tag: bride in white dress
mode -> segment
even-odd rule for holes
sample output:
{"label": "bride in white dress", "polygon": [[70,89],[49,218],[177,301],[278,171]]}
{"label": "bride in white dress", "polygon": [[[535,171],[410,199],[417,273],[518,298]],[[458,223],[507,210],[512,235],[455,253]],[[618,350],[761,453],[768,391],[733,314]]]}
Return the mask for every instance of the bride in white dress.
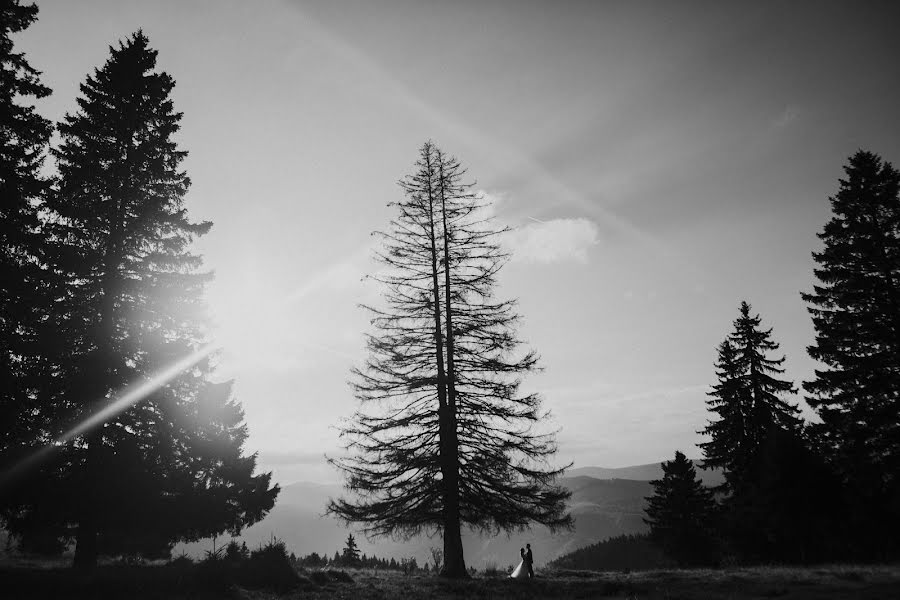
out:
{"label": "bride in white dress", "polygon": [[528,570],[525,561],[525,551],[523,547],[520,551],[521,559],[519,564],[509,576],[511,578],[526,578],[528,575]]}

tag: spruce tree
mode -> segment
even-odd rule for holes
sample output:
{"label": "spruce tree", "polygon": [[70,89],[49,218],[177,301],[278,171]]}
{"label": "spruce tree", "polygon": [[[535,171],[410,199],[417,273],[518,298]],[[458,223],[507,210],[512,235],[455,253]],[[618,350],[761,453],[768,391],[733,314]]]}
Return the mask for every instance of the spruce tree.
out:
{"label": "spruce tree", "polygon": [[[29,486],[34,494],[53,495],[53,484],[40,488],[36,480],[20,481],[14,488],[4,475],[48,438],[48,424],[40,405],[40,393],[52,376],[39,335],[51,307],[52,273],[45,269],[46,260],[41,215],[50,183],[41,173],[52,127],[50,122],[36,112],[32,102],[50,94],[50,90],[40,82],[39,72],[31,66],[24,55],[14,49],[13,36],[22,32],[36,20],[38,9],[34,4],[24,5],[14,0],[0,0],[0,424],[0,519],[7,521],[19,517],[20,508],[27,500],[24,490]],[[28,552],[60,553],[65,547],[53,530],[55,521],[49,514],[31,511],[27,538],[18,535],[19,547]]]}
{"label": "spruce tree", "polygon": [[[859,151],[850,158],[837,194],[830,198],[833,215],[818,237],[825,243],[822,251],[812,253],[817,266],[814,272],[818,282],[811,293],[803,293],[816,331],[815,343],[808,348],[810,356],[824,364],[813,380],[804,383],[808,401],[823,421],[816,429],[823,446],[857,499],[856,517],[869,522],[869,533],[896,539],[900,532],[900,355],[900,172],[872,152]],[[893,522],[894,533],[888,533],[885,518]]]}
{"label": "spruce tree", "polygon": [[399,214],[387,232],[379,233],[385,248],[376,255],[386,270],[372,278],[385,287],[384,307],[369,307],[375,332],[366,338],[370,357],[363,368],[354,370],[354,389],[362,407],[342,430],[349,456],[331,461],[346,473],[348,489],[358,497],[330,502],[329,511],[348,522],[361,523],[368,535],[414,535],[421,532],[442,531],[444,542],[443,576],[467,577],[460,532],[463,525],[490,531],[518,529],[537,521],[554,528],[571,526],[571,518],[564,510],[568,491],[554,483],[561,471],[546,465],[556,448],[552,435],[534,430],[544,417],[538,395],[519,393],[521,376],[538,368],[534,352],[520,352],[513,301],[494,299],[495,277],[507,258],[498,241],[503,230],[484,217],[483,205],[465,181],[462,166],[429,142],[421,148],[415,173],[399,182],[406,198],[396,204]]}
{"label": "spruce tree", "polygon": [[706,402],[708,409],[719,418],[709,421],[706,428],[698,433],[709,436],[709,441],[699,444],[704,456],[703,469],[721,468],[725,476],[725,481],[718,487],[721,491],[733,487],[735,475],[744,472],[749,462],[750,446],[748,435],[748,424],[745,419],[748,404],[742,366],[739,362],[736,350],[729,339],[725,339],[717,349],[716,375],[718,380],[708,394],[709,398]]}
{"label": "spruce tree", "polygon": [[23,53],[15,52],[12,36],[23,31],[36,20],[38,9],[34,4],[24,5],[15,0],[0,0],[0,424],[0,455],[5,456],[30,437],[32,432],[34,389],[40,379],[39,358],[35,329],[41,318],[43,279],[41,238],[39,214],[49,183],[40,173],[48,146],[52,124],[36,112],[32,102],[50,95],[50,89],[41,84],[38,71],[30,65]]}
{"label": "spruce tree", "polygon": [[650,482],[654,488],[654,495],[647,498],[648,504],[644,521],[650,526],[651,536],[670,557],[682,565],[706,564],[712,561],[714,554],[713,521],[715,505],[712,491],[704,487],[698,479],[692,462],[681,451],[676,451],[674,460],[661,463],[664,478]]}
{"label": "spruce tree", "polygon": [[357,566],[360,561],[360,552],[352,533],[348,535],[341,557],[343,562],[347,566]]}
{"label": "spruce tree", "polygon": [[[780,348],[772,339],[772,329],[762,329],[760,315],[752,315],[750,304],[742,302],[731,333],[719,347],[716,371],[718,381],[709,394],[708,407],[715,416],[701,433],[710,437],[709,441],[700,444],[704,457],[703,468],[722,468],[726,481],[718,488],[723,494],[723,516],[719,523],[733,550],[748,560],[788,558],[788,545],[781,542],[797,535],[790,517],[809,510],[805,503],[822,501],[791,484],[799,478],[793,467],[801,463],[811,465],[799,409],[787,399],[796,391],[792,382],[781,378],[785,357],[775,358],[770,356]],[[805,534],[805,538],[792,546],[791,559],[806,555],[804,543],[811,537]],[[803,478],[809,490],[822,489],[818,482]],[[790,472],[793,480],[783,475]]]}
{"label": "spruce tree", "polygon": [[716,366],[718,382],[709,393],[708,408],[719,418],[710,421],[700,433],[710,436],[710,441],[699,444],[704,453],[703,468],[722,468],[726,479],[721,489],[732,494],[743,484],[751,485],[757,480],[760,458],[767,439],[775,431],[786,431],[799,436],[802,429],[798,408],[783,398],[796,392],[792,382],[778,378],[785,372],[782,366],[786,357],[772,358],[771,353],[778,350],[779,345],[771,339],[772,329],[762,330],[760,315],[752,316],[750,304],[742,301],[739,316],[733,323],[734,330],[719,347]]}
{"label": "spruce tree", "polygon": [[772,328],[765,330],[760,329],[761,320],[759,315],[751,316],[751,306],[746,302],[741,302],[739,318],[734,323],[735,330],[730,340],[737,350],[738,364],[742,366],[744,371],[744,384],[749,394],[749,404],[746,415],[750,442],[757,447],[763,442],[767,430],[772,427],[787,431],[797,431],[802,425],[797,406],[786,401],[782,397],[792,395],[797,391],[792,382],[778,378],[785,373],[782,365],[786,360],[784,356],[780,358],[770,358],[769,354],[779,349],[779,344],[771,340]]}
{"label": "spruce tree", "polygon": [[[148,382],[162,370],[199,350],[207,341],[202,291],[211,274],[200,271],[202,259],[188,250],[192,239],[209,231],[211,223],[189,221],[183,201],[190,182],[180,166],[186,154],[174,142],[182,114],[175,112],[170,95],[175,82],[166,73],[155,70],[157,54],[140,31],[110,50],[109,60],[82,84],[77,111],[60,123],[61,142],[56,152],[60,183],[47,202],[50,269],[66,282],[54,298],[55,309],[46,331],[55,369],[40,396],[40,410],[59,432],[110,405],[126,387]],[[44,467],[40,480],[54,484],[53,494],[40,493],[41,485],[29,485],[8,525],[13,533],[25,536],[35,520],[56,524],[58,539],[75,538],[75,565],[91,569],[100,553],[166,555],[177,540],[194,540],[228,531],[233,535],[262,518],[273,505],[279,487],[270,487],[270,473],[253,475],[256,457],[241,454],[247,432],[240,406],[232,397],[231,383],[212,383],[213,359],[201,355],[190,368],[157,386],[147,397],[56,450],[55,459]]]}

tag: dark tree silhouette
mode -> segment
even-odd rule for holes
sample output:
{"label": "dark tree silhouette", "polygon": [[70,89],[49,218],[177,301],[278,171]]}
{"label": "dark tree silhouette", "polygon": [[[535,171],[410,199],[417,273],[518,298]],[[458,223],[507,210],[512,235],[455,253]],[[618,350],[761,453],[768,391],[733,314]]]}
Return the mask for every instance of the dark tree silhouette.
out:
{"label": "dark tree silhouette", "polygon": [[[40,215],[50,182],[40,175],[52,129],[51,123],[36,113],[31,101],[50,95],[50,90],[39,82],[39,72],[30,66],[25,56],[15,51],[11,35],[26,29],[37,17],[38,7],[8,0],[0,0],[0,424],[0,473],[19,460],[33,443],[40,443],[43,426],[38,408],[38,390],[47,380],[47,364],[41,348],[39,331],[49,309],[47,290],[52,278],[44,268],[43,240]],[[60,540],[49,531],[49,516],[32,513],[28,538],[19,538],[20,546],[29,552],[58,553],[63,549]],[[0,489],[0,519],[6,521],[17,516],[22,499],[10,489]],[[53,494],[51,489],[34,492]]]}
{"label": "dark tree silhouette", "polygon": [[719,418],[708,422],[707,427],[699,433],[709,436],[709,441],[699,444],[705,459],[701,465],[703,469],[721,468],[727,477],[717,489],[726,490],[732,486],[735,475],[746,470],[750,448],[747,423],[745,417],[748,407],[743,368],[738,359],[737,353],[730,340],[726,338],[717,349],[716,374],[718,381],[708,393],[707,407]]}
{"label": "dark tree silhouette", "polygon": [[654,488],[654,495],[647,498],[648,504],[644,521],[650,526],[651,538],[660,544],[668,556],[682,565],[693,565],[710,563],[714,554],[713,547],[712,522],[715,506],[712,491],[704,487],[698,479],[692,462],[680,451],[676,451],[674,460],[662,462],[663,479],[651,481]]}
{"label": "dark tree silhouette", "polygon": [[349,534],[342,551],[341,558],[344,565],[349,566],[357,566],[360,562],[360,552],[352,533]]}
{"label": "dark tree silhouette", "polygon": [[746,560],[774,560],[804,562],[827,557],[826,548],[834,548],[837,528],[830,524],[835,512],[841,512],[840,490],[829,470],[814,450],[799,415],[799,409],[786,399],[795,392],[793,384],[781,378],[785,358],[770,358],[779,347],[771,338],[772,329],[761,330],[759,316],[752,316],[750,306],[743,301],[732,334],[719,346],[716,367],[718,381],[709,394],[708,407],[716,416],[701,433],[711,438],[700,445],[704,455],[703,468],[722,467],[726,480],[718,489],[723,492],[721,517],[718,524],[732,551]]}
{"label": "dark tree silhouette", "polygon": [[378,233],[385,246],[377,255],[386,272],[371,277],[385,287],[385,307],[368,307],[376,332],[366,338],[370,357],[363,368],[353,371],[355,393],[363,406],[342,430],[349,456],[330,460],[347,475],[347,486],[358,498],[332,501],[327,510],[348,522],[362,523],[368,535],[413,535],[423,531],[442,531],[444,542],[443,576],[467,577],[460,534],[463,523],[482,530],[525,528],[534,521],[554,528],[571,526],[572,519],[564,510],[568,491],[554,483],[561,470],[547,466],[556,449],[552,434],[537,432],[534,427],[544,418],[537,395],[519,393],[521,375],[537,369],[535,353],[519,353],[514,302],[494,300],[495,276],[507,258],[499,246],[500,231],[485,214],[484,206],[463,180],[463,167],[429,142],[421,148],[415,173],[400,182],[406,198],[395,205],[400,213],[387,232]]}
{"label": "dark tree silhouette", "polygon": [[723,468],[725,481],[720,489],[733,494],[743,483],[756,481],[759,456],[768,436],[776,429],[799,433],[802,427],[798,408],[781,397],[796,392],[792,382],[777,377],[785,372],[782,366],[786,358],[770,358],[770,353],[777,351],[780,346],[771,339],[772,329],[762,330],[759,315],[751,316],[751,306],[746,302],[741,302],[739,317],[734,322],[734,330],[718,348],[717,373],[718,382],[709,393],[708,407],[718,418],[710,422],[700,433],[710,436],[710,441],[699,444],[704,454],[703,468]]}
{"label": "dark tree silhouette", "polygon": [[[197,351],[205,341],[203,289],[211,274],[200,272],[201,258],[187,250],[192,239],[209,231],[210,223],[189,222],[182,200],[190,182],[179,166],[186,155],[173,141],[182,115],[173,111],[171,76],[155,71],[156,53],[140,31],[110,50],[110,59],[82,84],[77,113],[68,115],[59,127],[62,139],[58,151],[59,185],[46,204],[49,216],[45,227],[53,270],[66,284],[55,291],[55,310],[46,332],[55,367],[40,395],[39,410],[46,431],[37,441],[48,444],[58,433],[109,405],[126,387],[151,381],[155,374]],[[145,399],[61,447],[42,473],[43,485],[21,485],[17,508],[7,521],[12,533],[25,535],[33,523],[53,523],[57,540],[72,536],[67,524],[76,524],[75,566],[92,568],[99,553],[168,554],[173,542],[232,532],[261,519],[272,506],[279,487],[269,487],[270,474],[254,475],[256,455],[243,456],[241,448],[247,435],[240,406],[231,397],[231,383],[211,383],[212,359],[203,356],[191,367],[153,390]]]}
{"label": "dark tree silhouette", "polygon": [[[801,297],[809,304],[817,339],[807,352],[825,366],[815,371],[815,380],[804,383],[808,402],[817,412],[823,423],[816,429],[830,458],[856,495],[859,515],[871,524],[864,536],[896,538],[900,535],[900,368],[900,193],[900,172],[872,152],[860,151],[850,158],[837,194],[830,198],[833,215],[818,237],[824,241],[824,250],[812,254],[818,266],[814,271],[819,283]],[[884,518],[892,519],[895,530],[885,527]]]}
{"label": "dark tree silhouette", "polygon": [[31,405],[38,373],[34,366],[40,354],[36,346],[35,329],[41,315],[43,280],[39,211],[49,184],[40,174],[52,128],[51,123],[36,113],[30,101],[48,96],[51,90],[40,83],[39,74],[28,62],[24,54],[15,52],[11,35],[23,31],[36,20],[38,9],[34,4],[24,5],[12,0],[0,0],[0,424],[0,456],[19,445],[26,439],[31,428]]}

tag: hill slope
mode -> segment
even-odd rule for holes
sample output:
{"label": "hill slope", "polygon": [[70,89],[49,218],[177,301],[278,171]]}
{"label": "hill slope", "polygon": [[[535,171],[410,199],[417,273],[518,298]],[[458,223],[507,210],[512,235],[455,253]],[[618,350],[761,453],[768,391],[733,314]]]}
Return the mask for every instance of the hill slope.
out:
{"label": "hill slope", "polygon": [[[581,467],[568,470],[567,473],[569,477],[584,476],[600,479],[627,479],[643,481],[649,481],[662,478],[663,474],[660,462],[631,466],[619,468],[590,467]],[[725,481],[721,469],[704,470],[696,466],[701,462],[697,459],[693,459],[698,476],[705,485],[710,487],[719,485]]]}
{"label": "hill slope", "polygon": [[[576,522],[574,531],[551,534],[546,527],[537,527],[519,534],[480,535],[465,531],[463,540],[467,564],[479,568],[492,563],[502,568],[518,561],[519,548],[531,542],[538,566],[569,552],[608,537],[646,531],[643,521],[644,497],[651,494],[652,488],[648,482],[619,479],[603,480],[582,476],[562,479],[562,483],[572,491],[571,509]],[[348,529],[332,518],[323,515],[328,498],[341,495],[340,486],[296,483],[284,487],[273,510],[262,522],[246,530],[239,538],[253,548],[275,535],[285,541],[289,549],[300,556],[315,552],[332,556],[343,547]],[[366,540],[361,536],[357,536],[361,552],[389,558],[415,557],[420,565],[430,558],[430,547],[442,547],[441,539],[421,536],[408,540]],[[213,546],[211,541],[177,546],[175,554],[185,551],[198,556]],[[217,546],[228,540],[218,539]]]}

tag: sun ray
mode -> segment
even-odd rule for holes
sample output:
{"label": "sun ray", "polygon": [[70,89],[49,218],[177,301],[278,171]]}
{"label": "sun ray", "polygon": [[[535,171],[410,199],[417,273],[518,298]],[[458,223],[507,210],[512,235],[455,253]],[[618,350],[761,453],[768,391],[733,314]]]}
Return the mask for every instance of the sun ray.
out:
{"label": "sun ray", "polygon": [[190,354],[154,374],[150,379],[127,386],[120,393],[117,398],[95,413],[81,421],[47,445],[28,455],[4,471],[0,473],[0,488],[39,464],[49,457],[53,451],[105,422],[136,404],[166,384],[180,374],[193,366],[216,350],[216,346],[210,343],[202,346]]}

